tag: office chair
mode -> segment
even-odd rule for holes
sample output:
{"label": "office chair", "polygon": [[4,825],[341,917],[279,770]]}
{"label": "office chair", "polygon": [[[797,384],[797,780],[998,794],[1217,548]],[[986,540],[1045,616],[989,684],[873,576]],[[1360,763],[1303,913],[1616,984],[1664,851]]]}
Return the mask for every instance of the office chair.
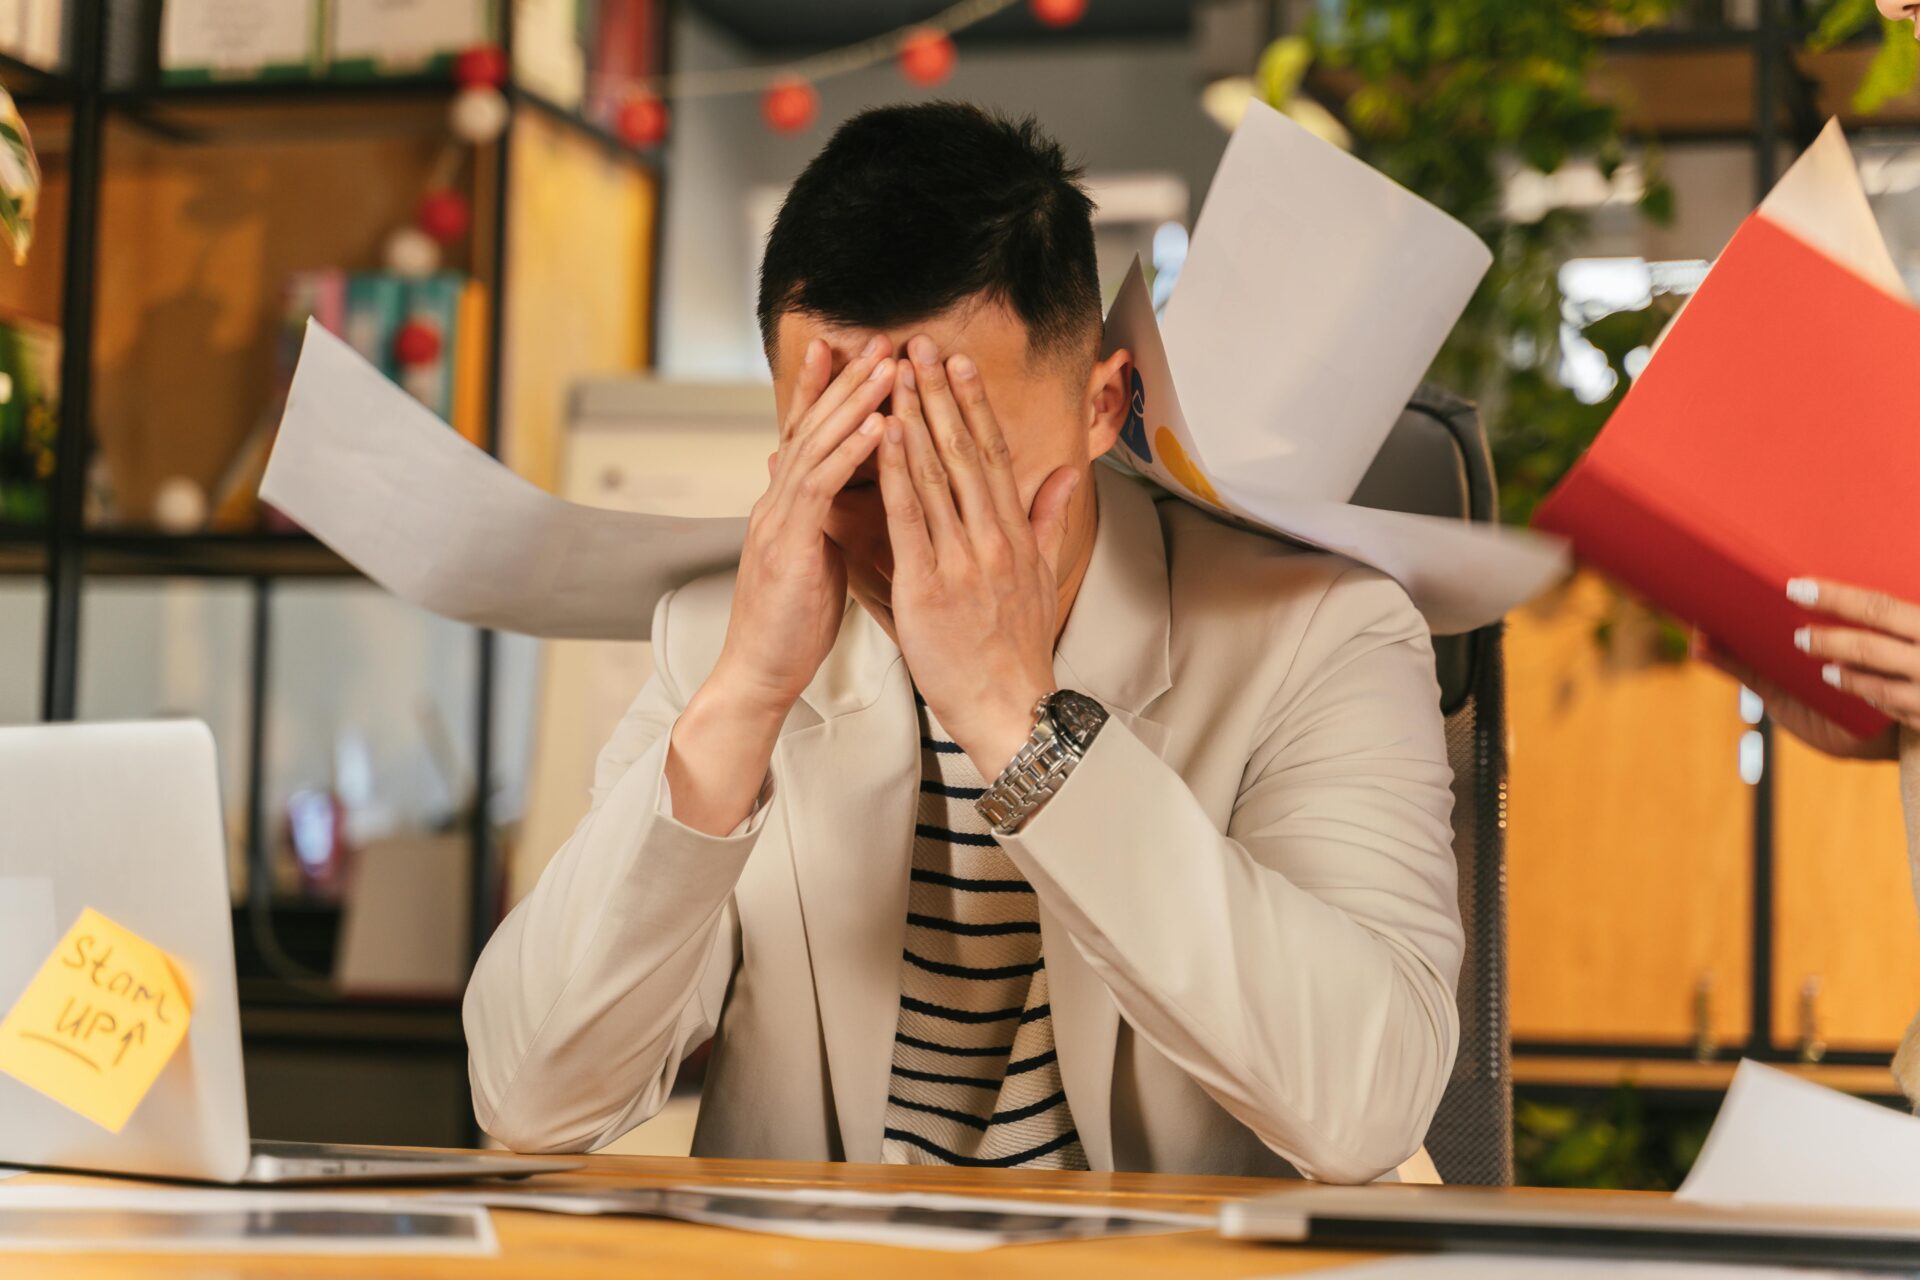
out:
{"label": "office chair", "polygon": [[[1509,1185],[1513,1180],[1511,1067],[1507,1009],[1505,849],[1507,774],[1501,625],[1497,623],[1465,635],[1435,638],[1435,654],[1455,796],[1452,820],[1465,948],[1458,998],[1462,1032],[1456,1065],[1427,1137],[1427,1147],[1443,1179],[1450,1183]],[[1398,421],[1352,499],[1357,505],[1485,522],[1499,518],[1491,458],[1475,406],[1435,386],[1422,385]]]}

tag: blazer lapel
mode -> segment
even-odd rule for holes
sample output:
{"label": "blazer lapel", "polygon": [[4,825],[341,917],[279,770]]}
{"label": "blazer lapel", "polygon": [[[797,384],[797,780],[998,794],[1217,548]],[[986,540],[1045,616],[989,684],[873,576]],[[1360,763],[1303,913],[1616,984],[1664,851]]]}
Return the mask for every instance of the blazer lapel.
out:
{"label": "blazer lapel", "polygon": [[803,697],[823,720],[782,737],[777,770],[790,820],[791,846],[844,1159],[871,1163],[880,1160],[885,1105],[897,1019],[919,754],[917,723],[906,669],[891,641],[859,605],[850,605],[834,652]]}
{"label": "blazer lapel", "polygon": [[[1055,677],[1059,684],[1096,698],[1156,755],[1162,755],[1170,737],[1166,729],[1141,711],[1170,686],[1170,597],[1163,537],[1152,497],[1140,485],[1106,466],[1095,466],[1099,524],[1088,570],[1055,653]],[[1111,1102],[1119,1013],[1108,988],[1042,900],[1040,918],[1054,1033],[1063,1083],[1083,1147],[1094,1170],[1114,1168]]]}

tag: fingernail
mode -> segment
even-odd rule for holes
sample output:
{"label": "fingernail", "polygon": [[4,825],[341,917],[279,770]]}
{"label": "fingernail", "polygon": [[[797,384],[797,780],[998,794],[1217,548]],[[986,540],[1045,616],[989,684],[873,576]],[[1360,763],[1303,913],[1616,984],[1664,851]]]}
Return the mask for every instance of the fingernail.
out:
{"label": "fingernail", "polygon": [[899,363],[899,378],[902,385],[909,389],[916,389],[917,385],[916,377],[912,363],[908,360]]}
{"label": "fingernail", "polygon": [[1812,606],[1818,602],[1819,594],[1817,582],[1810,578],[1793,578],[1786,583],[1786,596],[1791,602],[1804,606]]}
{"label": "fingernail", "polygon": [[881,335],[875,334],[866,345],[862,354],[869,357],[879,354],[884,348],[884,341]]}
{"label": "fingernail", "polygon": [[889,420],[887,426],[886,439],[888,443],[895,445],[901,444],[902,439],[902,431],[899,422],[894,420]]}
{"label": "fingernail", "polygon": [[879,415],[875,414],[868,417],[861,425],[859,430],[862,435],[870,436],[878,432],[883,424]]}
{"label": "fingernail", "polygon": [[1796,629],[1793,635],[1793,641],[1796,648],[1803,653],[1810,653],[1811,647],[1811,627],[1804,626]]}
{"label": "fingernail", "polygon": [[949,362],[948,366],[950,370],[957,378],[970,379],[974,377],[977,371],[972,361],[966,355],[956,355]]}
{"label": "fingernail", "polygon": [[1842,675],[1840,666],[1835,663],[1828,663],[1823,666],[1821,675],[1824,682],[1830,686],[1837,688],[1841,686]]}
{"label": "fingernail", "polygon": [[869,376],[869,381],[877,382],[891,376],[893,370],[891,361],[881,360],[874,367]]}
{"label": "fingernail", "polygon": [[930,364],[934,363],[937,357],[937,352],[930,339],[923,336],[917,336],[911,340],[910,348],[913,359],[922,363]]}

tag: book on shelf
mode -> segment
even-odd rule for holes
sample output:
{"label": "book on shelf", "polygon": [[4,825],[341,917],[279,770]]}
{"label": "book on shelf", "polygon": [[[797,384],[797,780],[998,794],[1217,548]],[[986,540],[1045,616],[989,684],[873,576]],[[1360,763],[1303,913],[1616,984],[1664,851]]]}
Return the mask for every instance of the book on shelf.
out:
{"label": "book on shelf", "polygon": [[329,73],[339,79],[365,79],[450,72],[455,58],[466,49],[493,40],[496,29],[495,0],[332,0],[327,25]]}
{"label": "book on shelf", "polygon": [[16,317],[0,317],[0,524],[44,524],[50,512],[58,424],[61,335],[56,327]]}
{"label": "book on shelf", "polygon": [[[421,278],[331,269],[293,274],[287,281],[275,349],[275,372],[271,400],[217,486],[211,527],[228,532],[262,527],[283,532],[293,527],[258,502],[257,494],[309,317],[343,338],[364,357],[479,447],[486,444],[489,343],[487,294],[482,282],[458,273],[442,272]],[[431,360],[403,366],[394,349],[398,333],[409,321],[429,325],[439,338],[437,355]]]}
{"label": "book on shelf", "polygon": [[323,32],[325,8],[321,0],[166,0],[159,28],[159,74],[168,83],[205,83],[214,81],[304,79],[317,75],[324,62]]}

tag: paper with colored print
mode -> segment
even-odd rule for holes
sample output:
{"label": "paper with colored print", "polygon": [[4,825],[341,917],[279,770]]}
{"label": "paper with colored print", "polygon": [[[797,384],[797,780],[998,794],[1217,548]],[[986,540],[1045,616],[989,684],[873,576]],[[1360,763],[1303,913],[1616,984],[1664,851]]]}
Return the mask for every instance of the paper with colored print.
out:
{"label": "paper with colored print", "polygon": [[90,908],[82,912],[0,1024],[0,1070],[115,1134],[121,1131],[184,1040],[191,1018],[190,998],[170,959],[158,947]]}
{"label": "paper with colored print", "polygon": [[1280,457],[1267,466],[1213,467],[1211,434],[1203,446],[1188,422],[1137,263],[1109,311],[1106,349],[1126,348],[1134,357],[1132,406],[1119,450],[1132,466],[1175,494],[1239,521],[1374,567],[1401,584],[1436,633],[1453,634],[1484,626],[1553,583],[1566,569],[1562,544],[1521,530],[1356,506],[1337,497],[1299,497]]}

